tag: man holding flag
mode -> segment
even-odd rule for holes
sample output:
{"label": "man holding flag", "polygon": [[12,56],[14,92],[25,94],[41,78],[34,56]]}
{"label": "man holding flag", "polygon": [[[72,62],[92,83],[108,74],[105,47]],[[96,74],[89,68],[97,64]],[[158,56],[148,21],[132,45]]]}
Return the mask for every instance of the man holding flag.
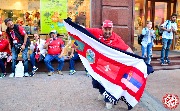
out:
{"label": "man holding flag", "polygon": [[144,90],[146,83],[146,79],[148,75],[153,72],[153,68],[145,63],[143,58],[137,55],[133,54],[133,52],[129,46],[125,44],[123,40],[117,34],[113,32],[113,24],[111,20],[106,20],[103,22],[102,29],[94,28],[88,28],[86,29],[74,23],[68,18],[64,20],[64,25],[68,31],[69,35],[73,37],[78,45],[77,52],[83,64],[89,73],[92,77],[93,81],[92,80],[93,87],[99,89],[100,95],[99,99],[103,98],[105,100],[107,109],[111,109],[113,104],[116,105],[120,99],[128,105],[128,110],[132,109],[135,105],[139,102]]}
{"label": "man holding flag", "polygon": [[120,36],[119,36],[114,32],[113,31],[113,25],[112,21],[108,20],[106,20],[103,22],[102,29],[96,28],[86,28],[87,30],[102,42],[108,45],[109,46],[113,46],[111,47],[117,48],[121,50],[122,50],[133,53],[133,52],[129,46],[125,44],[123,40],[122,40]]}
{"label": "man holding flag", "polygon": [[[121,50],[127,51],[128,52],[133,53],[132,49],[127,45],[125,43],[121,38],[122,37],[118,36],[114,31],[113,33],[113,25],[112,21],[108,20],[106,20],[103,22],[102,29],[96,28],[87,28],[88,31],[92,34],[98,39],[102,42],[109,46],[111,46],[115,48],[117,48]],[[92,81],[93,87],[99,89],[100,95],[99,93],[98,100],[100,100],[104,99],[104,100],[106,103],[106,107],[107,109],[111,109],[112,108],[112,104],[110,103],[108,99],[104,98],[103,92],[105,91],[105,88],[97,81],[93,78],[92,77]]]}

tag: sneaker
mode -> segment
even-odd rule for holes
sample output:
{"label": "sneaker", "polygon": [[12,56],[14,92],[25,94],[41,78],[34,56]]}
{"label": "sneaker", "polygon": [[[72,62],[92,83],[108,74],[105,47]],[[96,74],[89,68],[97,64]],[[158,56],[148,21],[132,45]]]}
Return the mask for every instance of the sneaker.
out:
{"label": "sneaker", "polygon": [[76,71],[74,70],[70,70],[69,75],[72,75],[76,73]]}
{"label": "sneaker", "polygon": [[170,64],[170,60],[168,58],[164,61],[168,64]]}
{"label": "sneaker", "polygon": [[29,77],[29,73],[27,72],[25,72],[24,77]]}
{"label": "sneaker", "polygon": [[14,77],[15,75],[16,74],[12,73],[8,76],[10,77]]}
{"label": "sneaker", "polygon": [[100,95],[99,93],[98,98],[99,101],[104,100],[104,97],[101,93]]}
{"label": "sneaker", "polygon": [[34,66],[32,72],[36,72],[38,69],[36,66]]}
{"label": "sneaker", "polygon": [[48,73],[48,76],[51,76],[55,73],[53,72],[52,71]]}
{"label": "sneaker", "polygon": [[33,77],[35,74],[35,72],[32,72],[28,75],[31,77]]}
{"label": "sneaker", "polygon": [[161,62],[160,65],[165,65],[165,63],[163,62]]}
{"label": "sneaker", "polygon": [[62,71],[58,70],[60,71],[57,71],[58,74],[63,75]]}
{"label": "sneaker", "polygon": [[4,76],[4,74],[2,72],[0,75],[0,78],[3,78]]}
{"label": "sneaker", "polygon": [[169,64],[164,64],[166,63],[162,62],[159,64],[163,66],[167,65]]}
{"label": "sneaker", "polygon": [[7,73],[4,73],[4,77],[8,76],[7,75]]}
{"label": "sneaker", "polygon": [[87,72],[86,71],[86,76],[89,77],[91,77],[89,73]]}
{"label": "sneaker", "polygon": [[112,109],[112,104],[110,102],[106,102],[106,108],[108,109]]}

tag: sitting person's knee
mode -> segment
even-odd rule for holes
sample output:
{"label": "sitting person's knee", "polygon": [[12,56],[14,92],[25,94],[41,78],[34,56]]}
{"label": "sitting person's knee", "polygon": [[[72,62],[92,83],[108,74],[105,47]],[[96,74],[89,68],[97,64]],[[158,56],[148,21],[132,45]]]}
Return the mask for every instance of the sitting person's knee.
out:
{"label": "sitting person's knee", "polygon": [[50,60],[46,58],[44,60],[45,64],[46,63],[50,62]]}

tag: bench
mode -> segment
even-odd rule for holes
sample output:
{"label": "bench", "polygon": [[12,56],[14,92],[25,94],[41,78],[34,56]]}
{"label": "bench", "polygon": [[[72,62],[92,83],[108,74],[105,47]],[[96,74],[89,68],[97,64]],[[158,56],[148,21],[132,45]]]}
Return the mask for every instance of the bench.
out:
{"label": "bench", "polygon": [[[38,68],[37,72],[48,72],[48,71],[45,65],[44,61],[39,61],[41,62],[37,62],[37,66]],[[79,60],[80,61],[76,61],[75,66],[75,70],[78,71],[84,71],[85,69],[81,61]],[[64,63],[64,67],[63,67],[62,71],[69,71],[69,59],[65,59]],[[11,73],[11,66],[12,62],[8,62],[10,63],[7,63],[6,67],[6,71],[7,73]],[[52,65],[55,69],[55,71],[58,65],[58,62],[56,61],[52,61],[51,63]],[[28,62],[29,60],[28,64],[29,68],[29,72],[33,71],[32,70],[31,64],[29,59]],[[22,61],[22,58],[18,58],[17,62],[18,61]]]}

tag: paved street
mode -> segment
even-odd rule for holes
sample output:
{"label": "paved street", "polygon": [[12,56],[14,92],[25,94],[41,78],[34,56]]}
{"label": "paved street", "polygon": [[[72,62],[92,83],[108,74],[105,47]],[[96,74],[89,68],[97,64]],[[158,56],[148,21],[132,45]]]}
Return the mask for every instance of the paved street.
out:
{"label": "paved street", "polygon": [[[158,103],[162,104],[162,101],[161,103],[163,96],[165,96],[167,94],[173,94],[178,95],[179,99],[180,97],[180,69],[175,69],[177,70],[165,70],[155,71],[153,74],[149,75],[146,87],[146,91],[151,95],[152,95],[155,101],[156,99]],[[180,105],[174,110],[175,111],[180,111]],[[152,106],[155,107],[156,107],[156,105]]]}
{"label": "paved street", "polygon": [[[91,78],[86,77],[84,71],[79,71],[74,75],[70,76],[67,71],[63,71],[64,75],[63,76],[55,74],[49,78],[46,73],[38,73],[34,77],[20,78],[12,78],[6,77],[0,80],[0,111],[109,111],[104,108],[105,103],[97,100],[98,91],[92,88],[91,82]],[[180,70],[175,70],[171,71],[158,71],[152,74],[148,77],[148,81],[147,83],[146,90],[141,101],[136,105],[132,111],[164,111],[166,110],[162,105],[161,101],[163,96],[167,93],[177,94],[180,98],[180,90],[178,85],[180,84]],[[114,107],[111,111],[127,111],[127,107],[125,103],[119,101],[119,104]],[[176,111],[180,111],[180,106],[175,110]]]}

